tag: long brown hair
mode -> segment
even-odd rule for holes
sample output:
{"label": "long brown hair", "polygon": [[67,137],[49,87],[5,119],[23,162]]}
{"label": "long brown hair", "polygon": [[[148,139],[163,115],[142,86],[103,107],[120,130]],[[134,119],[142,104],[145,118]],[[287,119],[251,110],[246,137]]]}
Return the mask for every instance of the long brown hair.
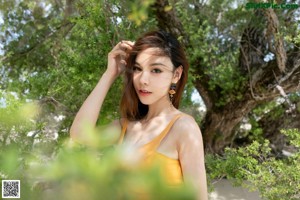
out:
{"label": "long brown hair", "polygon": [[169,57],[174,67],[174,72],[178,67],[182,66],[183,69],[181,77],[177,84],[176,89],[176,93],[173,99],[172,103],[176,109],[177,107],[178,109],[181,98],[188,76],[188,71],[189,65],[184,51],[178,40],[172,35],[164,31],[159,30],[146,33],[136,41],[127,59],[127,63],[125,71],[124,85],[120,108],[121,108],[121,115],[122,117],[132,121],[141,119],[147,114],[148,110],[148,106],[141,103],[136,92],[134,88],[133,81],[133,76],[132,69],[136,61],[136,59],[139,53],[148,48],[158,48],[160,51],[157,53],[161,56],[165,56]]}

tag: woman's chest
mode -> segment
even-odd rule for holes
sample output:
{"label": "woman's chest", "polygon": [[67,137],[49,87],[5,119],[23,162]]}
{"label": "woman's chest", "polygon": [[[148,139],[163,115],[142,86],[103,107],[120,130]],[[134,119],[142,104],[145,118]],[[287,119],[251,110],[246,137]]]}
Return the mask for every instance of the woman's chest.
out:
{"label": "woman's chest", "polygon": [[177,132],[176,134],[176,129],[173,129],[169,122],[165,123],[161,122],[157,122],[153,124],[144,127],[141,123],[137,122],[132,122],[128,124],[124,138],[123,143],[131,147],[139,149],[147,149],[147,151],[154,151],[170,158],[174,159],[178,159],[178,153],[177,144],[178,142],[176,138]]}
{"label": "woman's chest", "polygon": [[141,147],[152,142],[160,142],[164,139],[164,142],[170,143],[173,137],[171,137],[172,133],[172,130],[167,130],[166,127],[168,124],[162,122],[158,122],[144,125],[142,123],[138,122],[133,122],[129,124],[128,125],[124,139],[124,143],[125,143],[131,146],[137,147]]}

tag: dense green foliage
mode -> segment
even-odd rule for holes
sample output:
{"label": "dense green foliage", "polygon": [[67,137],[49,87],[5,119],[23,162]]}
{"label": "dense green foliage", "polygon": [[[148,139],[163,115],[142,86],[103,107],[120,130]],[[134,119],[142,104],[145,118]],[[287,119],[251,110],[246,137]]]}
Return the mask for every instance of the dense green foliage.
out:
{"label": "dense green foliage", "polygon": [[[207,162],[208,170],[212,178],[217,179],[225,176],[237,185],[241,185],[252,190],[259,190],[261,195],[264,199],[277,200],[277,199],[288,200],[294,200],[299,199],[300,181],[300,168],[299,164],[300,160],[300,153],[299,149],[300,145],[300,132],[296,129],[288,129],[281,132],[288,137],[291,144],[298,148],[298,150],[288,157],[283,159],[277,159],[271,156],[271,149],[267,140],[261,143],[255,141],[249,146],[236,149],[232,148],[227,148],[224,157],[213,156],[211,155],[207,156]],[[246,179],[249,182],[245,182]]]}
{"label": "dense green foliage", "polygon": [[[75,114],[86,97],[96,84],[106,67],[107,54],[121,39],[134,40],[142,33],[157,27],[157,22],[153,8],[153,0],[142,1],[136,0],[132,1],[118,0],[109,1],[89,0],[65,1],[39,0],[35,1],[27,0],[20,1],[0,0],[0,12],[3,20],[0,25],[1,52],[0,59],[0,179],[21,179],[23,199],[39,199],[42,193],[46,198],[53,199],[53,193],[60,199],[83,199],[82,195],[89,191],[91,200],[101,196],[105,199],[115,194],[130,200],[130,187],[139,186],[146,192],[156,191],[154,199],[160,199],[160,195],[172,199],[192,199],[192,191],[186,188],[176,193],[164,188],[155,168],[139,175],[123,167],[120,151],[103,147],[109,138],[90,136],[90,149],[67,142],[69,128]],[[194,102],[191,97],[195,90],[195,81],[207,76],[208,91],[218,94],[213,106],[217,107],[217,111],[227,104],[242,100],[249,84],[248,75],[242,75],[238,66],[239,43],[241,35],[254,13],[244,8],[246,1],[220,0],[213,0],[200,5],[192,1],[179,0],[165,7],[165,11],[175,10],[190,40],[186,48],[190,63],[190,78],[182,99],[181,109],[194,116],[199,125],[205,121],[205,116],[198,113],[199,103]],[[265,199],[299,199],[300,183],[299,167],[300,155],[299,130],[283,130],[282,134],[289,138],[286,143],[291,146],[294,152],[291,156],[280,159],[275,158],[262,126],[260,119],[277,120],[284,118],[286,124],[295,118],[285,116],[288,105],[286,103],[279,104],[276,99],[260,105],[244,118],[252,125],[251,129],[238,135],[248,139],[249,146],[234,148],[227,148],[222,156],[208,154],[206,158],[209,180],[226,177],[237,184],[259,191]],[[123,78],[119,78],[111,88],[102,109],[100,126],[120,117],[118,108]],[[300,40],[299,28],[296,23],[287,25],[282,22],[288,49],[295,45],[299,48]],[[289,100],[296,105],[292,114],[300,114],[299,92],[288,95]],[[183,41],[183,37],[178,38]]]}
{"label": "dense green foliage", "polygon": [[[235,67],[238,61],[237,58],[239,48],[237,44],[230,42],[235,39],[236,39],[245,26],[245,21],[251,17],[250,13],[243,9],[242,2],[238,9],[232,9],[232,1],[215,1],[208,5],[204,5],[200,12],[195,11],[193,7],[183,1],[178,1],[175,5],[186,31],[190,36],[190,45],[194,48],[188,48],[189,61],[196,64],[199,57],[203,58],[200,65],[203,66],[203,73],[211,77],[208,84],[211,91],[220,91],[222,98],[217,100],[217,106],[222,106],[235,99],[241,99],[243,88],[244,90],[245,78],[239,73],[239,69]],[[236,29],[236,32],[228,32],[229,27]],[[192,66],[191,70],[195,70],[198,66]],[[193,77],[201,79],[201,75],[199,73],[199,77]],[[222,13],[222,17],[218,16]],[[225,10],[228,12],[223,12]]]}

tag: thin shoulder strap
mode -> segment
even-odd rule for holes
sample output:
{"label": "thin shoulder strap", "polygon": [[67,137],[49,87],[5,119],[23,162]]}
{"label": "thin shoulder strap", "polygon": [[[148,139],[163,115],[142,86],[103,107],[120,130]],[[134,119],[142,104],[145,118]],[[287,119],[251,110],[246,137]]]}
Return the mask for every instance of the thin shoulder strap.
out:
{"label": "thin shoulder strap", "polygon": [[176,121],[178,119],[182,116],[185,115],[181,113],[181,114],[176,115],[170,122],[167,126],[157,138],[161,141],[168,133],[170,129],[171,129],[173,125]]}
{"label": "thin shoulder strap", "polygon": [[118,141],[118,145],[122,144],[126,131],[128,122],[127,123],[127,119],[125,117],[123,124],[122,125],[122,129],[120,137]]}
{"label": "thin shoulder strap", "polygon": [[173,125],[176,121],[178,119],[182,116],[185,115],[181,113],[181,114],[176,115],[169,123],[166,128],[162,131],[160,135],[158,136],[153,140],[149,143],[147,144],[149,145],[156,149],[156,147],[158,147],[160,143],[169,132],[169,131],[172,127]]}

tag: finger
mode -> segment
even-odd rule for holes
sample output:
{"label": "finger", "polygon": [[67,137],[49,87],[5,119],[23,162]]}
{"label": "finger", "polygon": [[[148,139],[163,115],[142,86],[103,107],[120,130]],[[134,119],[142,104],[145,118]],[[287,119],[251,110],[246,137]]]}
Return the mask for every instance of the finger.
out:
{"label": "finger", "polygon": [[127,41],[129,45],[133,46],[135,43],[134,41]]}
{"label": "finger", "polygon": [[118,49],[112,51],[108,54],[111,56],[115,58],[115,57],[120,56],[126,57],[127,55],[127,54],[124,50]]}
{"label": "finger", "polygon": [[122,44],[126,44],[132,46],[134,45],[134,42],[126,40],[122,40],[121,43]]}
{"label": "finger", "polygon": [[121,45],[123,42],[121,41],[115,45],[112,50],[112,51],[115,50],[120,49]]}
{"label": "finger", "polygon": [[122,65],[126,65],[128,63],[124,60],[120,60],[120,62]]}
{"label": "finger", "polygon": [[130,41],[123,40],[121,41],[117,44],[116,44],[112,50],[122,49],[125,50],[130,49],[131,51],[133,44],[134,46],[134,42]]}
{"label": "finger", "polygon": [[133,46],[129,43],[125,42],[123,42],[119,44],[119,48],[125,51],[130,50],[131,50]]}

